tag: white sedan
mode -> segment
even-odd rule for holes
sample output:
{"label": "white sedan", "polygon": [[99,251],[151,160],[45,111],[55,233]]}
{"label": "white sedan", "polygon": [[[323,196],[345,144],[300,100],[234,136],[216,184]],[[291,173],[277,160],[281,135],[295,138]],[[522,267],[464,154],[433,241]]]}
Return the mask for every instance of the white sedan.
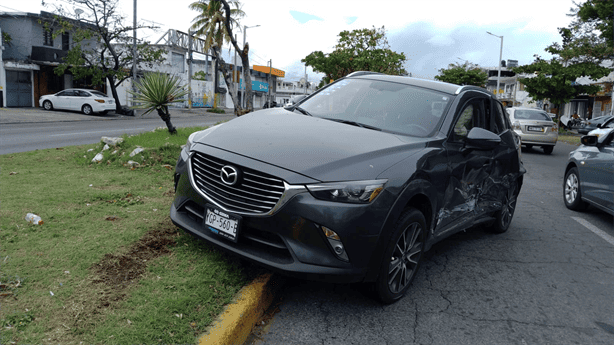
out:
{"label": "white sedan", "polygon": [[113,110],[116,108],[114,99],[97,90],[79,89],[67,89],[55,94],[41,96],[39,100],[41,107],[47,110],[58,109],[71,110],[80,111],[87,115],[94,113],[99,113],[106,114],[109,110]]}

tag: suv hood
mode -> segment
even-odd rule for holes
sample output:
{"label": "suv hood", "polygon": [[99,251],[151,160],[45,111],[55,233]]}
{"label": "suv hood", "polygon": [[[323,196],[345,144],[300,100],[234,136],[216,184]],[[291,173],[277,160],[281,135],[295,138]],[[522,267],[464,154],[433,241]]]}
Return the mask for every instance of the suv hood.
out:
{"label": "suv hood", "polygon": [[269,109],[248,114],[196,135],[193,141],[264,162],[321,181],[363,180],[376,178],[381,172],[425,147],[427,139],[396,135],[291,112],[281,109]]}

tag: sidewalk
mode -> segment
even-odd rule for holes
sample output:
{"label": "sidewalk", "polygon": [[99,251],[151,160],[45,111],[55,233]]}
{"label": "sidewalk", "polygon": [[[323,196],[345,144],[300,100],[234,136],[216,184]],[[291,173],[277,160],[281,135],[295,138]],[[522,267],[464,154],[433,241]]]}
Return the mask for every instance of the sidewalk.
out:
{"label": "sidewalk", "polygon": [[[142,117],[143,110],[136,110],[136,116],[130,116],[122,115],[111,112],[104,115],[98,114],[87,115],[74,111],[64,111],[54,110],[48,111],[41,108],[27,107],[29,108],[0,108],[0,124],[30,123],[51,122],[93,121],[114,120],[122,119],[127,120],[139,118],[159,118],[155,111]],[[226,113],[217,113],[207,112],[207,108],[168,108],[172,118],[203,116],[226,116],[234,114],[234,109],[228,109],[222,108]]]}

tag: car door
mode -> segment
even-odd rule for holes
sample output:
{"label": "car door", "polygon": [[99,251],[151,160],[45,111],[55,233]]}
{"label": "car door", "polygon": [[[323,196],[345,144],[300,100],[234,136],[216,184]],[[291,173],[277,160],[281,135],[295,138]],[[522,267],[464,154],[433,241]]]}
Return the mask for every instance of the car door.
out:
{"label": "car door", "polygon": [[70,109],[71,105],[70,105],[74,91],[72,90],[65,90],[55,95],[53,102],[53,104],[54,108],[59,109]]}
{"label": "car door", "polygon": [[505,194],[517,187],[520,182],[518,179],[525,171],[520,158],[520,138],[512,129],[508,115],[501,103],[495,99],[491,97],[491,111],[486,111],[486,122],[490,131],[498,135],[500,139],[500,143],[493,149],[493,166],[489,178],[492,184],[489,189],[485,191],[482,200],[482,207],[483,213],[489,213],[500,209],[501,203],[505,198]]}
{"label": "car door", "polygon": [[83,104],[87,103],[88,97],[90,97],[90,94],[84,91],[78,90],[74,90],[74,95],[71,101],[71,109],[77,111],[81,111]]}
{"label": "car door", "polygon": [[494,150],[488,150],[466,149],[466,137],[472,128],[477,127],[488,129],[485,111],[491,107],[490,98],[486,93],[470,92],[463,97],[459,103],[461,105],[455,115],[455,121],[450,131],[446,142],[448,179],[443,197],[440,202],[441,206],[437,216],[436,236],[444,236],[457,230],[462,230],[472,223],[482,211],[485,193],[494,187],[489,178],[493,170],[493,164]]}
{"label": "car door", "polygon": [[585,151],[586,155],[579,166],[580,183],[583,196],[591,202],[597,204],[603,208],[614,210],[614,130],[612,130],[605,139],[601,147],[593,147]]}

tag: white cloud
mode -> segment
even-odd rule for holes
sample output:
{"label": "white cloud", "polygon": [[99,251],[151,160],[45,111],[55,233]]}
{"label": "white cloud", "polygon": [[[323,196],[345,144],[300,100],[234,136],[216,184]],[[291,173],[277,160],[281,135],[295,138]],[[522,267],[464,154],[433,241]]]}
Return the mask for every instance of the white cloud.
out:
{"label": "white cloud", "polygon": [[[479,64],[494,65],[498,59],[498,43],[496,38],[486,35],[485,30],[504,37],[504,57],[514,58],[522,64],[531,62],[534,53],[543,55],[543,49],[552,42],[559,40],[557,28],[567,26],[571,19],[566,15],[573,4],[571,0],[519,0],[503,3],[490,0],[434,0],[426,1],[382,0],[377,2],[361,0],[244,0],[241,5],[247,16],[241,20],[241,25],[261,27],[248,29],[247,39],[254,54],[252,64],[264,64],[272,58],[274,68],[302,71],[300,60],[313,51],[331,52],[337,41],[337,35],[343,30],[349,30],[385,26],[393,50],[405,52],[408,57],[408,70],[414,75],[435,75],[438,68],[443,68],[460,57]],[[171,5],[167,0],[138,0],[137,9],[138,17],[159,23],[162,27],[158,32],[149,34],[148,38],[154,42],[168,29],[175,29],[187,32],[191,22],[197,13],[188,9],[188,5],[194,0],[174,0]],[[22,0],[10,6],[18,10],[35,13],[41,10],[40,0]],[[293,18],[289,11],[297,11],[318,17],[323,20],[311,20],[302,24]],[[120,5],[127,18],[132,19],[132,1],[121,0]],[[243,41],[241,32],[237,32],[239,42]],[[0,6],[0,11],[9,10]],[[355,16],[355,21],[347,20]],[[291,75],[301,75],[293,71]],[[309,79],[321,79],[314,76]]]}

